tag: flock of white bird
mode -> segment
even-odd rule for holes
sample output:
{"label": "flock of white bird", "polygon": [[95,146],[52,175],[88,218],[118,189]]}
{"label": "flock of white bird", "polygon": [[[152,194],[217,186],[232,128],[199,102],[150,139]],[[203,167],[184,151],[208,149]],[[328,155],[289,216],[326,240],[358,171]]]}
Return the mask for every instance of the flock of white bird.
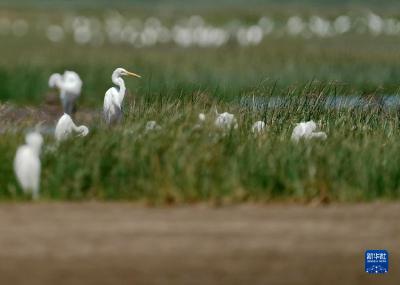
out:
{"label": "flock of white bird", "polygon": [[[50,76],[49,81],[49,87],[58,89],[60,93],[60,98],[64,113],[58,121],[56,126],[54,135],[57,142],[60,142],[74,135],[79,136],[87,136],[90,130],[85,125],[76,126],[71,117],[75,109],[76,100],[80,97],[82,86],[82,81],[77,73],[72,71],[65,71],[63,75],[57,73]],[[14,169],[18,182],[25,193],[31,194],[33,199],[39,198],[39,191],[41,168],[40,153],[43,142],[43,138],[39,131],[35,131],[27,134],[25,139],[26,143],[18,148],[16,154],[14,161]],[[131,76],[141,78],[137,73],[130,72],[123,68],[117,68],[112,74],[112,82],[118,87],[112,87],[106,91],[104,99],[103,112],[105,122],[109,125],[114,125],[121,121],[122,117],[122,105],[126,91],[125,83],[122,77],[127,76]],[[302,139],[326,139],[327,135],[323,132],[317,132],[317,124],[313,121],[298,123],[292,133],[291,139],[296,142]],[[237,120],[233,114],[227,112],[219,113],[216,110],[216,117],[213,123],[215,127],[224,131],[234,130],[238,128],[238,124]],[[266,125],[264,121],[257,121],[252,126],[251,130],[253,134],[260,135],[266,131]],[[162,127],[155,121],[150,121],[146,123],[145,131],[159,130]],[[200,113],[198,117],[200,124],[206,122],[206,114]]]}
{"label": "flock of white bird", "polygon": [[391,15],[387,17],[381,16],[371,11],[365,10],[360,13],[355,11],[347,14],[323,16],[314,14],[307,16],[299,14],[287,16],[283,15],[276,16],[272,15],[265,15],[251,22],[240,19],[232,19],[220,25],[211,24],[204,18],[199,15],[180,18],[176,22],[167,24],[163,19],[152,16],[145,19],[134,17],[127,17],[115,11],[109,11],[103,16],[72,15],[68,13],[54,23],[54,17],[46,18],[43,14],[36,18],[28,19],[17,18],[0,15],[0,37],[11,35],[20,38],[36,31],[44,34],[49,41],[56,44],[68,40],[79,45],[101,46],[105,44],[122,44],[131,46],[135,48],[144,48],[157,45],[174,44],[182,48],[197,47],[201,48],[218,47],[237,42],[240,46],[255,46],[265,42],[265,38],[281,37],[324,38],[352,34],[395,36],[400,35],[400,22],[398,18]]}

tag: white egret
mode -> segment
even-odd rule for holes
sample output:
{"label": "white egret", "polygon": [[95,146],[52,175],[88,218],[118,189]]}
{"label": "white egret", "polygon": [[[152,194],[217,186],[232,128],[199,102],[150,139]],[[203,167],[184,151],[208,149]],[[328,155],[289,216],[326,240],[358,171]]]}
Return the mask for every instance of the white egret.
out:
{"label": "white egret", "polygon": [[261,121],[258,121],[254,123],[251,129],[254,134],[262,134],[265,130],[266,126],[265,122]]}
{"label": "white egret", "polygon": [[14,161],[14,169],[16,177],[24,192],[27,193],[32,193],[33,200],[39,198],[39,190],[41,167],[40,155],[41,147],[43,143],[43,139],[40,133],[34,132],[27,134],[26,139],[26,144],[18,148],[16,154]]}
{"label": "white egret", "polygon": [[226,112],[219,114],[216,110],[217,117],[214,123],[215,126],[224,130],[228,130],[234,128],[232,129],[237,129],[238,127],[237,121],[234,115],[227,112]]}
{"label": "white egret", "polygon": [[73,71],[65,71],[63,75],[56,73],[51,75],[49,79],[49,87],[54,88],[58,88],[60,92],[60,97],[62,105],[64,112],[71,115],[74,110],[75,104],[76,99],[80,96],[82,87],[82,81],[77,73]]}
{"label": "white egret", "polygon": [[65,113],[59,120],[56,126],[55,131],[55,137],[57,141],[61,141],[66,139],[74,132],[78,133],[78,136],[85,136],[89,133],[89,129],[84,125],[78,126],[77,127],[69,115]]}
{"label": "white egret", "polygon": [[156,121],[149,121],[146,123],[145,130],[146,132],[154,130],[160,130],[161,128],[162,127],[158,125]]}
{"label": "white egret", "polygon": [[120,121],[122,117],[122,103],[125,95],[126,89],[124,79],[123,81],[122,76],[132,76],[136,77],[141,78],[141,76],[131,72],[129,72],[123,68],[117,68],[113,73],[111,78],[113,83],[119,87],[119,91],[116,87],[109,88],[105,94],[103,110],[104,112],[104,117],[107,124],[111,124],[116,123]]}
{"label": "white egret", "polygon": [[324,140],[328,137],[327,136],[325,132],[316,132],[314,131],[318,128],[315,122],[311,120],[312,121],[298,123],[294,129],[292,133],[291,139],[296,142],[297,142],[301,139],[309,139],[316,138]]}
{"label": "white egret", "polygon": [[206,117],[204,113],[199,113],[198,118],[200,122],[204,122],[206,119]]}
{"label": "white egret", "polygon": [[194,125],[194,130],[198,130],[202,128],[204,125],[206,121],[206,115],[203,113],[199,113],[198,116],[198,123]]}

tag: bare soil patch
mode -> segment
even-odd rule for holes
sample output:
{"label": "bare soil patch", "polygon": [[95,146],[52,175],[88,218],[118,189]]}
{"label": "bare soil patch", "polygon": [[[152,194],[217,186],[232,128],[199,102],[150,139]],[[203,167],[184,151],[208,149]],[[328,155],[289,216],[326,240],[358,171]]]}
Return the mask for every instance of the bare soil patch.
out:
{"label": "bare soil patch", "polygon": [[[262,206],[250,205],[216,208],[201,206],[170,208],[147,208],[126,203],[72,203],[0,204],[0,284],[312,284],[396,284],[400,278],[399,262],[400,246],[400,203],[385,203],[350,205],[331,205],[327,207],[318,207],[287,205],[268,205]],[[388,249],[390,256],[390,271],[386,276],[372,276],[364,273],[364,250],[371,249]]]}

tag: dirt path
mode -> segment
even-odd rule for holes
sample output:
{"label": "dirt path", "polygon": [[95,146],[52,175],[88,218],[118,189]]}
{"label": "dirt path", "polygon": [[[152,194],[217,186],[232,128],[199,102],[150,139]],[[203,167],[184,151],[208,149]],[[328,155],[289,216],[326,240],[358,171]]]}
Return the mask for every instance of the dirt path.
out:
{"label": "dirt path", "polygon": [[[400,284],[400,204],[336,205],[325,207],[282,205],[253,206],[249,205],[215,209],[204,206],[174,208],[152,209],[126,204],[79,203],[75,204],[7,204],[0,205],[0,284],[231,284],[354,284]],[[371,276],[363,272],[363,251],[369,248],[383,248],[390,251],[390,273],[383,276]]]}

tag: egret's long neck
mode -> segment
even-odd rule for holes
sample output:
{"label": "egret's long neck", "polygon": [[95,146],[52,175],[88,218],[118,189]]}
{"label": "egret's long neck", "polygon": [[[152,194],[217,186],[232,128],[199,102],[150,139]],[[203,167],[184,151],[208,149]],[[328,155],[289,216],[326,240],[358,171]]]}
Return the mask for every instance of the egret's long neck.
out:
{"label": "egret's long neck", "polygon": [[33,151],[35,154],[39,156],[41,151],[41,145],[34,144],[30,144],[29,146]]}
{"label": "egret's long neck", "polygon": [[75,126],[75,130],[78,134],[79,132],[79,136],[86,136],[88,132],[88,128],[86,126],[82,125],[80,126]]}
{"label": "egret's long neck", "polygon": [[87,133],[87,127],[83,125],[79,126],[76,126],[75,123],[71,122],[72,129],[76,132],[80,134],[79,135],[85,136]]}
{"label": "egret's long neck", "polygon": [[121,104],[124,98],[124,97],[126,90],[125,83],[123,79],[120,76],[116,75],[113,74],[112,78],[112,82],[116,85],[119,86],[118,98],[118,102]]}
{"label": "egret's long neck", "polygon": [[78,126],[76,126],[74,122],[71,122],[71,125],[72,129],[76,132],[80,132],[80,130]]}

